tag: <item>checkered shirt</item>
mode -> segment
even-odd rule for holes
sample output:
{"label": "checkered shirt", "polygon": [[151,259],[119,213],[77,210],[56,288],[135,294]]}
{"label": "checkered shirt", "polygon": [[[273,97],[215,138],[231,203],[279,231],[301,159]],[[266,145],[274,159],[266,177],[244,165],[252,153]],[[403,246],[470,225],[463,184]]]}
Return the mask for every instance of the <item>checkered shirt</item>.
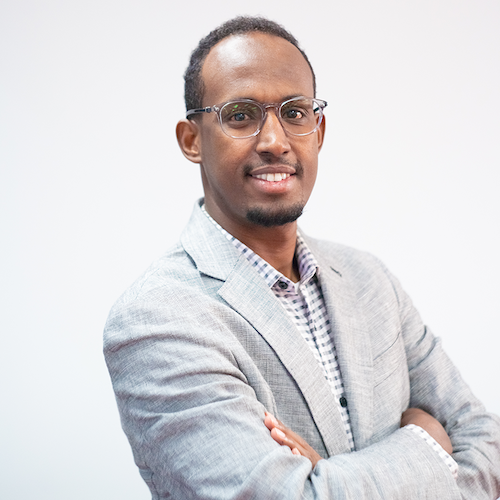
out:
{"label": "checkered shirt", "polygon": [[[318,278],[320,272],[317,262],[307,246],[301,235],[297,232],[297,241],[295,255],[301,280],[296,284],[276,270],[263,259],[225,230],[211,217],[202,204],[202,209],[208,218],[247,259],[257,272],[265,281],[287,312],[316,358],[328,382],[337,402],[337,407],[341,415],[351,451],[355,450],[348,408],[335,347],[331,333],[331,329],[321,288]],[[425,440],[427,444],[433,448],[444,461],[455,479],[458,475],[458,465],[454,460],[425,430],[418,426],[411,424],[404,427],[415,433]]]}
{"label": "checkered shirt", "polygon": [[351,451],[354,451],[354,443],[344,389],[336,352],[331,333],[331,327],[318,277],[319,271],[318,264],[302,238],[298,233],[295,254],[301,279],[295,283],[276,270],[263,259],[221,227],[206,211],[203,204],[202,209],[215,226],[223,233],[246,258],[271,289],[294,323],[319,363],[335,397],[338,409],[341,415]]}

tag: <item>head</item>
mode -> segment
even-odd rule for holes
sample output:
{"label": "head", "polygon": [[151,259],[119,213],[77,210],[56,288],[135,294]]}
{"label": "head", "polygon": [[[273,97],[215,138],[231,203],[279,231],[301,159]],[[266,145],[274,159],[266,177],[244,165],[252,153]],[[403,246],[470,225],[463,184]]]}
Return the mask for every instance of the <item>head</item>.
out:
{"label": "head", "polygon": [[[276,108],[268,107],[266,118],[259,133],[251,137],[239,138],[230,137],[221,129],[216,112],[194,114],[187,120],[181,120],[177,127],[177,137],[183,153],[190,161],[200,164],[207,211],[224,227],[236,236],[240,228],[280,226],[292,223],[300,216],[312,190],[316,178],[318,153],[322,145],[325,125],[324,120],[313,133],[303,136],[290,135],[282,126]],[[276,104],[297,96],[315,97],[314,73],[306,56],[300,49],[294,37],[276,23],[260,18],[238,18],[226,23],[203,39],[193,54],[186,76],[185,96],[187,109],[210,107],[239,99],[250,99],[262,104]]]}
{"label": "head", "polygon": [[298,42],[295,37],[279,24],[265,18],[259,17],[240,16],[226,22],[212,31],[205,37],[201,39],[197,47],[192,53],[189,64],[184,75],[185,85],[185,92],[184,96],[185,100],[186,110],[202,107],[204,92],[204,84],[201,75],[203,65],[207,56],[212,48],[223,39],[233,35],[241,35],[249,33],[266,33],[283,39],[289,42],[297,48],[308,64],[312,74],[314,94],[310,97],[315,97],[316,89],[316,84],[314,71],[305,53],[299,46]]}

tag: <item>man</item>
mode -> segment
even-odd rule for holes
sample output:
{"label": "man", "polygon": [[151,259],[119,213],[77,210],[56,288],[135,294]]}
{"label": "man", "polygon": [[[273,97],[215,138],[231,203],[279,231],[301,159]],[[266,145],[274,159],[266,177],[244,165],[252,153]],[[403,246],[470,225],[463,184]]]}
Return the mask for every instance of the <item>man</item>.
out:
{"label": "man", "polygon": [[397,281],[375,257],[348,248],[307,238],[297,230],[297,221],[312,191],[325,132],[324,101],[316,98],[314,72],[294,38],[280,26],[261,18],[234,18],[207,36],[196,48],[185,76],[187,117],[177,125],[178,142],[186,158],[200,166],[205,197],[197,205],[179,244],[154,263],[114,306],[105,329],[105,353],[122,419],[137,464],[155,499],[331,498],[336,499],[496,499],[500,494],[500,423],[472,395],[430,331],[424,325]]}

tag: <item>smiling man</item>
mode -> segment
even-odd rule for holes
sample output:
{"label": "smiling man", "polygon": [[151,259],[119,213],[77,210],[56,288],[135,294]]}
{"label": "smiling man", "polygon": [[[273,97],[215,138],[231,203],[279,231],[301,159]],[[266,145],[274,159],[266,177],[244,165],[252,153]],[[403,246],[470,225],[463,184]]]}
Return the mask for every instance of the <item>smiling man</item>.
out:
{"label": "smiling man", "polygon": [[322,111],[324,101],[312,99],[315,93],[312,72],[308,63],[299,50],[287,40],[267,33],[257,32],[252,34],[234,35],[223,39],[210,50],[204,61],[200,76],[203,87],[203,102],[215,106],[188,111],[188,119],[178,123],[177,135],[182,151],[188,159],[200,165],[205,197],[204,202],[206,210],[225,230],[254,251],[287,277],[298,279],[297,269],[293,268],[297,229],[295,221],[301,214],[315,183],[319,151],[322,145],[325,126]]}
{"label": "smiling man", "polygon": [[122,420],[137,464],[155,499],[329,498],[334,499],[495,499],[500,493],[500,419],[488,413],[468,389],[394,277],[375,257],[343,246],[308,238],[297,229],[297,221],[313,189],[325,132],[324,101],[315,97],[315,72],[295,39],[279,25],[261,18],[235,18],[208,34],[193,53],[185,76],[187,117],[177,125],[177,139],[186,158],[200,166],[204,192],[178,245],[161,257],[121,298],[110,313],[105,332],[105,352]]}

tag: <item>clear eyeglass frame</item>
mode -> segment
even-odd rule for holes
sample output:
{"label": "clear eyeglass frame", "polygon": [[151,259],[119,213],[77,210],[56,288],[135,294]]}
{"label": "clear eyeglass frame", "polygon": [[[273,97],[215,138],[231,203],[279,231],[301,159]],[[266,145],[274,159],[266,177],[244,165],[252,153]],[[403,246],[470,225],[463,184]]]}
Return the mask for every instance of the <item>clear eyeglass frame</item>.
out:
{"label": "clear eyeglass frame", "polygon": [[[262,128],[267,118],[267,109],[274,108],[278,119],[285,132],[294,136],[305,136],[314,133],[319,127],[323,119],[323,109],[327,106],[327,102],[321,99],[298,96],[284,101],[280,103],[263,103],[250,99],[240,99],[219,104],[208,107],[188,110],[186,114],[186,118],[191,119],[195,114],[216,112],[219,124],[223,132],[231,138],[240,139],[249,138],[258,135]],[[238,108],[240,106],[253,106],[260,110],[260,115],[250,127],[253,131],[250,133],[245,133],[242,128],[238,134],[236,129],[231,134],[231,129],[224,121],[222,117],[225,111]],[[312,110],[314,114],[314,126],[311,129],[301,133],[294,132],[294,126],[285,120],[282,115],[283,110],[291,107],[295,103],[305,102],[310,102]],[[235,114],[242,115],[246,112],[239,109]],[[305,125],[307,129],[313,125],[312,121],[309,126]],[[295,129],[300,130],[300,127],[295,126]]]}

